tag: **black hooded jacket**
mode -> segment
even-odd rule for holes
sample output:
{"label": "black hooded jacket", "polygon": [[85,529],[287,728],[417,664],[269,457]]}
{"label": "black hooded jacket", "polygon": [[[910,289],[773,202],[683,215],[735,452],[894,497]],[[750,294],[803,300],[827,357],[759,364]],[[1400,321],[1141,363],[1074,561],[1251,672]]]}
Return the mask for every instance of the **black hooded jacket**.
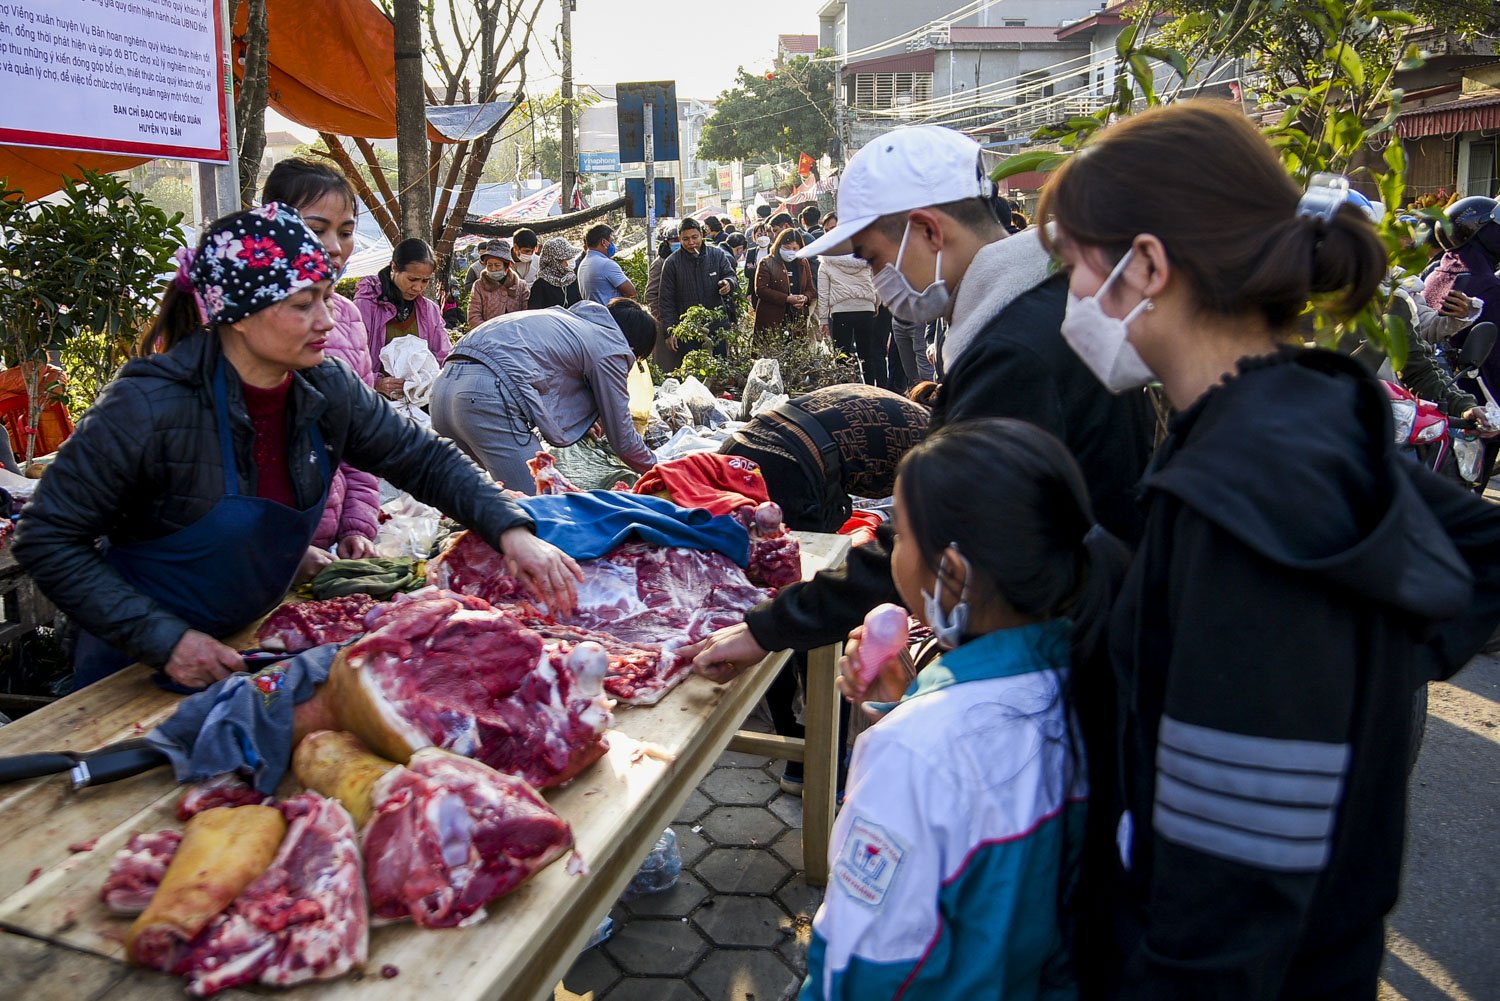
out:
{"label": "black hooded jacket", "polygon": [[1479,649],[1500,617],[1500,511],[1396,454],[1386,394],[1356,363],[1332,352],[1291,350],[1240,365],[1240,372],[1180,416],[1142,483],[1146,530],[1113,613],[1110,640],[1120,693],[1119,774],[1127,817],[1119,823],[1125,864],[1115,880],[1124,976],[1110,996],[1158,1001],[1255,1001],[1285,998],[1374,998],[1383,944],[1382,920],[1397,897],[1406,809],[1406,778],[1414,690],[1426,680],[1449,677]]}
{"label": "black hooded jacket", "polygon": [[[224,480],[212,391],[212,377],[221,354],[219,337],[199,330],[163,354],[128,362],[80,421],[22,513],[13,547],[15,558],[64,612],[104,641],[150,665],[163,665],[189,625],[129,585],[103,559],[95,544],[102,536],[121,544],[164,537],[199,520],[223,497]],[[313,456],[311,428],[316,423],[326,444],[330,471],[344,461],[382,476],[476,530],[496,549],[502,532],[534,522],[457,448],[398,414],[341,361],[331,360],[294,374],[287,400],[287,453],[292,484],[300,509],[316,504],[327,486],[317,463],[292,459]],[[254,434],[237,377],[228,381],[228,405],[239,481],[245,494],[255,494]]]}

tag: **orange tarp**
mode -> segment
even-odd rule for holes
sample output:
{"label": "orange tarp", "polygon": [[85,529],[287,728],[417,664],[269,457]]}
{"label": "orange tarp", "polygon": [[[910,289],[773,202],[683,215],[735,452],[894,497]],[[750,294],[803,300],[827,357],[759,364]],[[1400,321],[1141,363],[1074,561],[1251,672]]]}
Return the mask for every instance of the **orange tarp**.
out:
{"label": "orange tarp", "polygon": [[[390,139],[396,135],[394,49],[394,29],[390,20],[369,0],[267,0],[269,105],[284,116],[309,128],[347,136]],[[241,77],[248,7],[242,3],[234,25],[235,75]]]}
{"label": "orange tarp", "polygon": [[65,177],[81,177],[84,169],[107,172],[122,170],[147,162],[149,158],[4,145],[0,145],[0,180],[6,188],[21,191],[28,200],[35,199],[61,189]]}

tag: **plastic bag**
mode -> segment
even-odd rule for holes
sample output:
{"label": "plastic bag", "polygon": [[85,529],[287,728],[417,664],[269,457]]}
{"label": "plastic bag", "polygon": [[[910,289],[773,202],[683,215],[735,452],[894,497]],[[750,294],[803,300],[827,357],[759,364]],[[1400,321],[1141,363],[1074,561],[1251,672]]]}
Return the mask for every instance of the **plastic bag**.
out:
{"label": "plastic bag", "polygon": [[440,366],[426,342],[416,336],[403,336],[396,338],[382,348],[380,358],[382,368],[389,375],[403,380],[403,402],[412,407],[427,406],[431,397],[432,387],[440,372]]}
{"label": "plastic bag", "polygon": [[681,383],[674,379],[667,379],[657,392],[656,397],[652,405],[651,418],[660,422],[673,431],[694,425],[692,409],[681,396]]}
{"label": "plastic bag", "polygon": [[778,360],[762,358],[754,362],[748,376],[742,398],[744,407],[741,419],[747,419],[754,414],[753,408],[766,394],[777,395],[786,393]]}
{"label": "plastic bag", "polygon": [[655,390],[649,367],[644,360],[639,360],[630,370],[627,380],[630,414],[638,432],[643,432],[651,416]]}
{"label": "plastic bag", "polygon": [[668,827],[645,859],[623,895],[625,899],[662,892],[676,885],[682,871],[682,860],[675,831]]}
{"label": "plastic bag", "polygon": [[767,410],[787,402],[789,398],[785,393],[773,394],[768,393],[761,396],[751,407],[750,416],[757,416]]}
{"label": "plastic bag", "polygon": [[727,436],[727,432],[704,433],[699,429],[688,427],[678,431],[665,443],[654,449],[659,462],[666,461],[694,453],[708,451],[717,451],[723,441]]}
{"label": "plastic bag", "polygon": [[683,382],[678,394],[691,411],[692,421],[695,426],[703,426],[709,424],[711,415],[715,410],[716,399],[706,385],[692,375]]}
{"label": "plastic bag", "polygon": [[574,445],[560,448],[556,447],[548,449],[556,460],[557,469],[570,481],[581,490],[612,489],[619,483],[631,487],[640,476],[626,465],[606,443],[590,441],[586,438]]}
{"label": "plastic bag", "polygon": [[437,509],[421,503],[409,495],[403,494],[382,505],[382,511],[390,517],[380,525],[374,544],[379,557],[412,557],[424,559],[430,556],[441,532],[442,513]]}

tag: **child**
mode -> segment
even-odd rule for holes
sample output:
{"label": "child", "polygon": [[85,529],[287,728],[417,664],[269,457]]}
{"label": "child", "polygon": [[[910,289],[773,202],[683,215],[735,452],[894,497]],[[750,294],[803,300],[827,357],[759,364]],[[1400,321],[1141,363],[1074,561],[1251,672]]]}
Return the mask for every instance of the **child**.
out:
{"label": "child", "polygon": [[[1070,717],[1067,681],[1072,624],[1067,617],[1083,595],[1089,563],[1085,541],[1094,521],[1080,471],[1062,443],[1041,429],[1012,419],[985,419],[944,427],[906,455],[898,471],[892,575],[907,609],[918,609],[946,651],[905,686],[899,663],[887,664],[866,691],[853,670],[862,630],[853,633],[838,684],[853,703],[876,698],[866,709],[885,714],[856,744],[844,804],[833,830],[828,891],[814,924],[802,999],[1062,999],[1076,997],[1065,947],[1064,909],[1083,832],[1086,786],[1081,752]],[[984,489],[960,489],[975,482],[981,470]]]}

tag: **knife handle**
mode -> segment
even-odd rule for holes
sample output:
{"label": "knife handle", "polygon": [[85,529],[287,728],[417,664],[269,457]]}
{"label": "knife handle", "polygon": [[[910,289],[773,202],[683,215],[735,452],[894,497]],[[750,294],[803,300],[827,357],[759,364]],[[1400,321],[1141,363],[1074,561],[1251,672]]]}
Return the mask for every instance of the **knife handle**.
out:
{"label": "knife handle", "polygon": [[0,758],[0,782],[11,782],[70,771],[78,761],[77,756],[63,752],[38,752],[30,754]]}

